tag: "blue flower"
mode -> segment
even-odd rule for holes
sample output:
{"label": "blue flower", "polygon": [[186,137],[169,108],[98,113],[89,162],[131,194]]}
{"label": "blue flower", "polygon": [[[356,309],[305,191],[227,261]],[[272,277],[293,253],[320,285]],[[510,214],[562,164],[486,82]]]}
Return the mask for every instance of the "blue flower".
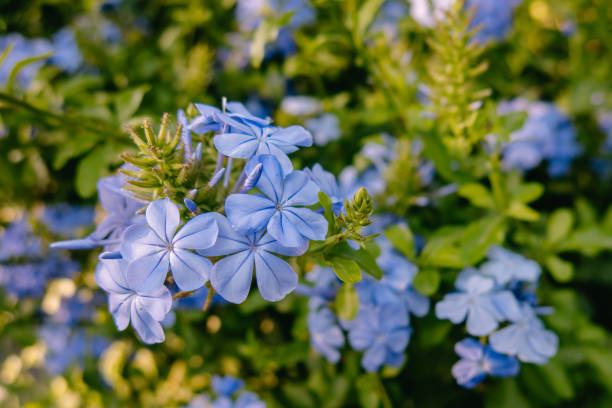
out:
{"label": "blue flower", "polygon": [[323,216],[303,206],[315,204],[318,200],[318,189],[305,172],[293,171],[283,178],[283,171],[280,164],[273,155],[265,155],[257,158],[263,165],[263,170],[256,186],[263,194],[233,194],[226,199],[225,208],[228,219],[237,230],[252,233],[263,231],[267,227],[268,234],[285,247],[300,247],[307,244],[308,240],[324,240],[327,232],[327,222]]}
{"label": "blue flower", "polygon": [[498,245],[490,247],[486,256],[490,259],[480,267],[480,273],[494,278],[497,285],[502,286],[513,280],[517,281],[534,283],[538,281],[541,271],[541,267],[535,261],[527,259],[521,255],[508,250]]}
{"label": "blue flower", "polygon": [[53,35],[53,47],[54,51],[53,55],[50,59],[51,63],[61,68],[67,72],[72,74],[80,67],[83,61],[83,58],[75,38],[74,33],[70,28],[64,28]]}
{"label": "blue flower", "polygon": [[344,336],[342,330],[336,322],[335,315],[330,309],[324,307],[317,310],[310,310],[307,321],[311,344],[314,349],[325,357],[330,363],[337,363],[340,358],[340,352],[337,350],[344,345]]}
{"label": "blue flower", "polygon": [[321,111],[323,107],[322,103],[318,100],[312,97],[301,95],[296,96],[286,96],[281,102],[280,108],[285,112],[291,115],[296,116],[307,116],[315,114]]}
{"label": "blue flower", "polygon": [[187,222],[177,231],[180,221],[180,216],[178,208],[169,198],[152,201],[147,208],[146,213],[147,226],[135,225],[129,228],[125,235],[125,241],[121,248],[121,255],[129,262],[128,271],[128,279],[131,286],[145,292],[156,290],[163,286],[169,268],[177,285],[181,290],[188,291],[200,288],[208,281],[212,264],[208,259],[190,251],[209,248],[214,244],[217,238],[218,228],[212,213],[198,215]]}
{"label": "blue flower", "polygon": [[66,237],[74,236],[78,229],[86,227],[94,223],[94,208],[90,206],[84,206],[72,205],[65,203],[59,203],[46,206],[44,209],[41,221],[47,226],[52,233]]}
{"label": "blue flower", "polygon": [[497,353],[488,346],[483,346],[483,344],[476,340],[471,338],[467,338],[455,344],[455,351],[462,358],[452,368],[452,374],[456,379],[458,384],[466,388],[472,388],[480,383],[489,375],[500,377],[505,377],[516,376],[519,371],[520,365],[516,358]]}
{"label": "blue flower", "polygon": [[193,147],[190,126],[184,111],[180,108],[177,112],[177,123],[182,125],[181,134],[181,140],[184,146],[185,151],[184,152],[186,161],[192,157],[193,151]]}
{"label": "blue flower", "polygon": [[330,113],[326,113],[320,116],[306,120],[305,125],[308,130],[312,132],[314,143],[318,146],[323,146],[340,138],[341,132],[339,120],[336,115]]}
{"label": "blue flower", "polygon": [[35,258],[42,256],[41,247],[41,239],[32,233],[32,228],[24,215],[23,217],[9,224],[0,238],[0,261],[6,261],[12,258]]}
{"label": "blue flower", "polygon": [[510,314],[508,317],[512,324],[490,335],[490,341],[491,347],[498,352],[518,357],[520,361],[540,364],[545,364],[550,358],[556,354],[558,347],[558,338],[556,334],[546,329],[541,321],[536,315],[535,310],[527,304],[523,304],[518,312]]}
{"label": "blue flower", "polygon": [[236,392],[244,387],[244,381],[232,376],[227,375],[223,377],[217,376],[213,376],[211,383],[212,387],[216,394],[220,395],[229,396],[233,395]]}
{"label": "blue flower", "polygon": [[440,319],[448,319],[455,324],[459,324],[467,318],[467,330],[471,335],[478,336],[486,335],[497,329],[498,323],[519,307],[511,291],[494,291],[495,283],[493,279],[479,274],[474,274],[463,280],[457,280],[456,284],[458,292],[447,294],[441,301],[436,304],[436,316]]}
{"label": "blue flower", "polygon": [[404,363],[404,351],[408,344],[411,334],[411,330],[407,313],[398,312],[397,305],[393,304],[385,304],[380,306],[360,308],[357,316],[354,320],[349,322],[348,327],[349,332],[348,336],[351,346],[356,350],[365,350],[362,360],[362,365],[366,371],[372,372],[376,371],[383,365],[398,367]]}
{"label": "blue flower", "polygon": [[139,292],[129,282],[128,264],[122,259],[101,259],[95,273],[96,284],[109,293],[108,302],[109,309],[119,330],[125,330],[130,322],[143,342],[150,344],[162,342],[165,337],[160,323],[171,309],[172,297],[168,289],[163,285],[155,290],[147,293]]}
{"label": "blue flower", "polygon": [[558,177],[567,173],[573,160],[583,151],[576,139],[576,131],[567,117],[553,103],[541,102],[530,102],[520,98],[512,101],[499,103],[498,111],[503,114],[527,110],[529,116],[521,129],[511,134],[509,143],[502,147],[503,165],[505,169],[516,169],[525,171],[536,167],[544,160],[548,160],[548,171],[551,177]]}
{"label": "blue flower", "polygon": [[329,267],[316,266],[313,270],[309,271],[306,275],[306,280],[314,284],[314,285],[299,284],[295,291],[302,295],[310,297],[309,306],[311,310],[315,310],[322,306],[324,306],[333,301],[336,297],[338,290],[342,284],[333,269]]}
{"label": "blue flower", "polygon": [[219,232],[216,243],[211,248],[197,251],[204,256],[228,256],[216,262],[211,272],[210,280],[213,287],[223,298],[233,303],[242,303],[246,298],[250,290],[254,266],[259,291],[264,299],[270,301],[277,301],[282,299],[296,288],[298,278],[296,273],[287,262],[271,253],[289,256],[298,256],[306,252],[307,246],[299,248],[287,248],[283,246],[268,234],[256,233],[242,234],[233,229],[228,219],[219,214],[213,213],[219,228]]}
{"label": "blue flower", "polygon": [[307,130],[300,126],[292,126],[285,128],[270,126],[263,126],[250,120],[242,122],[228,118],[224,120],[230,127],[232,132],[217,134],[213,140],[214,144],[218,151],[227,156],[234,158],[247,159],[266,154],[272,154],[279,160],[285,173],[291,172],[292,168],[291,162],[287,154],[297,151],[299,147],[312,146],[312,136]]}

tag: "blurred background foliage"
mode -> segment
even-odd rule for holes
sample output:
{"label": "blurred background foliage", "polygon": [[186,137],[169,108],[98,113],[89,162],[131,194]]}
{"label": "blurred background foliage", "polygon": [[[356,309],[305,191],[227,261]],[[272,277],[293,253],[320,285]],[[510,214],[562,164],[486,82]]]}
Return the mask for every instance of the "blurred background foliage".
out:
{"label": "blurred background foliage", "polygon": [[[385,173],[386,190],[378,192],[380,207],[407,220],[411,230],[431,241],[439,237],[442,250],[419,263],[432,271],[420,280],[420,290],[436,300],[451,289],[458,268],[480,261],[489,244],[504,241],[547,269],[538,295],[556,311],[544,320],[560,337],[560,353],[545,366],[523,365],[519,377],[494,380],[468,391],[457,386],[450,372],[461,329],[430,314],[412,322],[414,332],[403,369],[385,369],[379,374],[363,374],[357,352],[346,350],[339,365],[330,365],[309,347],[306,299],[294,295],[276,304],[265,303],[256,292],[241,306],[216,304],[207,313],[197,309],[178,311],[162,345],[144,346],[131,331],[117,332],[108,311],[96,307],[89,316],[71,317],[70,324],[104,340],[100,351],[79,351],[83,344],[72,337],[63,345],[72,355],[53,349],[39,332],[59,312],[103,304],[92,276],[96,254],[74,254],[75,272],[68,276],[34,276],[42,287],[35,296],[16,296],[7,289],[0,296],[0,405],[10,407],[183,406],[209,386],[212,373],[237,375],[271,407],[414,407],[469,405],[497,407],[559,406],[612,407],[612,318],[609,312],[612,283],[612,220],[610,174],[598,171],[594,161],[605,167],[612,163],[599,117],[612,110],[612,10],[606,0],[524,0],[515,10],[513,27],[505,40],[489,44],[473,62],[489,61],[488,69],[471,79],[470,91],[491,90],[477,121],[469,126],[470,137],[480,139],[493,130],[507,134],[520,127],[524,118],[497,115],[496,102],[520,97],[556,102],[568,115],[584,148],[566,177],[550,178],[542,165],[524,175],[510,173],[501,178],[504,205],[497,203],[495,171],[476,142],[457,149],[445,143],[444,110],[436,101],[435,67],[444,56],[431,47],[431,30],[419,26],[408,14],[385,17],[383,1],[311,1],[314,17],[305,25],[293,24],[297,14],[268,9],[260,21],[233,0],[126,0],[120,1],[0,0],[0,33],[18,33],[27,38],[49,38],[66,26],[73,31],[83,62],[71,73],[52,64],[42,64],[28,83],[6,81],[0,90],[0,219],[4,228],[1,246],[10,244],[9,225],[20,218],[30,223],[30,234],[43,242],[35,263],[51,257],[44,243],[67,236],[44,219],[54,202],[93,207],[97,180],[120,166],[119,153],[133,148],[122,127],[197,103],[218,104],[222,97],[243,102],[256,114],[269,115],[281,126],[307,122],[326,111],[338,118],[338,138],[300,151],[293,160],[306,166],[319,162],[336,175],[349,164],[363,170],[369,163],[359,152],[365,143],[389,134],[396,138],[399,157]],[[429,137],[439,144],[425,142],[425,157],[434,162],[437,174],[433,187],[417,182],[418,161],[411,152],[411,141]],[[460,183],[463,188],[426,206],[416,205],[418,197],[429,197],[447,183]],[[53,356],[66,363],[63,370],[48,369]],[[93,220],[81,222],[78,232],[90,232]],[[452,247],[467,256],[449,262]],[[311,97],[307,106],[295,102],[301,96]],[[439,122],[422,112],[437,111]],[[397,21],[386,31],[385,18]],[[452,235],[445,226],[459,227]]]}

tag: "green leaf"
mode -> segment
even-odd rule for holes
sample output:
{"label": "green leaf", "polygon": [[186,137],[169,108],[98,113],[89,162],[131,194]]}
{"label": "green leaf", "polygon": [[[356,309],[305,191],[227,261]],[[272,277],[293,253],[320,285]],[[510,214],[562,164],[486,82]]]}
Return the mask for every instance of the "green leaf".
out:
{"label": "green leaf", "polygon": [[452,160],[446,148],[446,147],[434,133],[430,133],[422,136],[424,147],[424,155],[434,163],[437,172],[445,179],[451,181],[455,181],[457,177],[451,166]]}
{"label": "green leaf", "polygon": [[386,0],[367,0],[360,8],[358,12],[357,19],[357,31],[359,38],[363,38],[368,28],[372,23],[382,4]]}
{"label": "green leaf", "polygon": [[437,291],[439,287],[441,278],[440,273],[437,269],[425,269],[418,272],[414,279],[413,284],[414,288],[419,292],[426,296],[430,296],[434,295]]}
{"label": "green leaf", "polygon": [[612,232],[606,232],[594,225],[574,231],[563,243],[559,245],[558,251],[578,251],[587,256],[594,256],[603,250],[612,250]]}
{"label": "green leaf", "polygon": [[125,90],[117,94],[114,101],[117,118],[117,122],[121,125],[125,124],[136,112],[141,105],[143,97],[150,89],[150,85],[142,85],[135,88]]}
{"label": "green leaf", "polygon": [[518,201],[522,203],[529,203],[534,201],[538,199],[544,192],[544,187],[538,183],[532,182],[528,183],[520,184],[517,188],[512,194],[514,198]]}
{"label": "green leaf", "polygon": [[536,366],[539,371],[553,391],[560,397],[567,400],[574,398],[575,394],[572,384],[564,366],[559,363],[557,359],[551,359],[546,365]]}
{"label": "green leaf", "polygon": [[381,401],[379,387],[379,381],[375,374],[364,374],[357,378],[356,384],[356,388],[358,393],[358,397],[361,407],[366,408],[375,408],[379,407]]}
{"label": "green leaf", "polygon": [[571,280],[574,274],[574,269],[572,264],[554,255],[549,255],[545,261],[546,266],[550,272],[554,279],[560,282],[567,282]]}
{"label": "green leaf", "polygon": [[485,255],[490,246],[497,243],[498,244],[504,242],[505,228],[505,223],[503,217],[499,216],[491,216],[471,223],[466,227],[459,242],[461,246],[461,256],[464,266],[473,265],[480,261]]}
{"label": "green leaf", "polygon": [[517,112],[514,112],[499,116],[502,128],[509,134],[513,132],[522,128],[525,121],[528,115],[526,111],[521,111]]}
{"label": "green leaf", "polygon": [[569,209],[561,208],[553,212],[548,220],[547,229],[547,241],[552,244],[556,244],[566,237],[571,231],[574,221],[574,215]]}
{"label": "green leaf", "polygon": [[580,197],[575,201],[576,212],[581,225],[586,226],[590,226],[596,223],[597,217],[597,213],[594,207],[584,198]]}
{"label": "green leaf", "polygon": [[90,150],[98,141],[97,137],[91,133],[86,135],[82,135],[78,137],[74,137],[70,138],[63,143],[59,145],[53,161],[53,170],[60,170],[69,160],[82,154]]}
{"label": "green leaf", "polygon": [[505,214],[513,218],[525,221],[533,222],[539,220],[539,213],[526,205],[518,201],[515,201],[510,204],[509,208],[506,209]]}
{"label": "green leaf", "polygon": [[357,263],[353,260],[340,257],[335,257],[331,259],[330,258],[329,262],[334,270],[339,279],[347,283],[358,283],[361,279],[361,269]]}
{"label": "green leaf", "polygon": [[318,196],[320,203],[324,209],[324,216],[328,223],[328,235],[334,231],[335,231],[335,217],[333,213],[332,206],[333,204],[330,198],[323,191],[319,191]]}
{"label": "green leaf", "polygon": [[6,84],[7,93],[11,93],[15,82],[20,71],[25,67],[30,64],[49,58],[53,54],[49,53],[43,55],[31,57],[22,60],[16,63],[10,72],[9,77]]}
{"label": "green leaf", "polygon": [[457,227],[447,226],[439,229],[429,238],[420,256],[421,262],[425,265],[436,267],[442,267],[461,268],[465,266],[459,249],[456,245],[463,233],[465,227]]}
{"label": "green leaf", "polygon": [[407,227],[402,226],[398,225],[395,225],[388,228],[384,231],[384,235],[390,240],[394,247],[404,255],[410,259],[414,259],[415,254],[414,241],[414,237],[411,230]]}
{"label": "green leaf", "polygon": [[355,318],[357,314],[358,310],[359,302],[357,293],[354,287],[350,284],[345,283],[340,289],[336,298],[334,306],[337,313],[340,318],[346,320],[351,320]]}
{"label": "green leaf", "polygon": [[350,247],[347,242],[343,242],[338,244],[326,255],[326,259],[331,259],[338,257],[354,261],[367,273],[378,279],[382,278],[383,272],[376,262],[375,258],[369,250],[362,248],[355,250]]}
{"label": "green leaf", "polygon": [[593,367],[595,367],[600,375],[594,378],[610,389],[612,389],[612,350],[608,348],[590,347],[585,349],[587,358]]}
{"label": "green leaf", "polygon": [[473,205],[484,208],[495,208],[495,203],[493,198],[488,189],[481,184],[477,183],[467,183],[462,185],[461,185],[458,191],[459,195],[469,200]]}
{"label": "green leaf", "polygon": [[14,43],[10,43],[3,51],[1,55],[0,53],[0,66],[8,55],[12,50],[13,49],[15,44]]}

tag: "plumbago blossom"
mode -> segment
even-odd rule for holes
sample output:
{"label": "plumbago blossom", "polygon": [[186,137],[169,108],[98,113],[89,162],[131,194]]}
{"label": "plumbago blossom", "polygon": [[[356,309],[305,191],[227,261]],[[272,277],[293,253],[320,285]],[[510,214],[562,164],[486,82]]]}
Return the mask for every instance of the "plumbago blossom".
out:
{"label": "plumbago blossom", "polygon": [[481,382],[487,375],[498,376],[515,376],[519,369],[518,361],[539,364],[544,364],[557,353],[558,345],[558,336],[547,329],[537,315],[551,313],[550,308],[538,307],[535,290],[541,271],[538,264],[499,246],[492,246],[487,253],[488,260],[478,268],[466,268],[458,276],[455,283],[457,291],[446,295],[435,307],[436,315],[439,319],[447,319],[456,324],[460,324],[467,319],[466,329],[471,336],[482,337],[488,336],[489,345],[485,346],[477,340],[469,338],[457,344],[456,352],[463,359],[454,366],[452,372],[460,385],[470,388]]}
{"label": "plumbago blossom", "polygon": [[265,408],[266,404],[254,393],[244,390],[244,381],[228,375],[223,377],[217,376],[213,376],[211,381],[212,389],[216,398],[211,401],[209,394],[201,394],[194,398],[185,408]]}
{"label": "plumbago blossom", "polygon": [[383,272],[383,277],[379,280],[366,276],[359,282],[354,285],[358,295],[359,305],[356,316],[350,320],[338,317],[332,308],[341,287],[341,282],[330,268],[319,267],[308,273],[307,278],[311,285],[302,284],[299,289],[300,293],[310,297],[309,306],[308,325],[312,347],[332,363],[337,363],[341,358],[340,350],[345,344],[344,330],[347,332],[349,345],[354,349],[363,352],[362,365],[366,371],[375,372],[385,365],[400,367],[405,360],[404,351],[408,345],[412,330],[410,326],[410,313],[421,318],[429,312],[429,299],[413,289],[412,282],[417,272],[417,267],[394,250],[386,238],[380,237],[375,240],[382,251],[376,260]]}
{"label": "plumbago blossom", "polygon": [[[222,109],[206,105],[196,104],[178,112],[176,133],[170,134],[167,114],[163,118],[159,134],[155,135],[149,122],[144,125],[145,140],[132,130],[130,134],[140,151],[136,154],[122,154],[125,163],[119,175],[101,179],[98,184],[99,200],[107,215],[91,234],[85,238],[54,243],[53,247],[61,249],[87,249],[103,247],[96,273],[96,282],[108,295],[109,310],[119,330],[132,326],[144,343],[156,343],[164,340],[163,326],[171,326],[175,315],[170,312],[175,298],[178,307],[193,295],[195,303],[202,303],[205,310],[216,296],[220,297],[216,302],[242,303],[249,295],[254,275],[260,295],[267,301],[280,301],[298,286],[298,275],[286,257],[305,256],[311,241],[321,241],[318,250],[329,249],[350,239],[362,245],[366,238],[358,233],[361,226],[366,225],[373,208],[367,192],[361,191],[344,215],[345,196],[331,190],[324,170],[317,164],[310,170],[294,170],[288,155],[300,147],[312,145],[312,135],[300,126],[276,127],[269,118],[254,117],[241,103],[224,101]],[[334,197],[334,210],[317,207],[322,190]],[[333,239],[328,239],[328,218],[334,223]]]}

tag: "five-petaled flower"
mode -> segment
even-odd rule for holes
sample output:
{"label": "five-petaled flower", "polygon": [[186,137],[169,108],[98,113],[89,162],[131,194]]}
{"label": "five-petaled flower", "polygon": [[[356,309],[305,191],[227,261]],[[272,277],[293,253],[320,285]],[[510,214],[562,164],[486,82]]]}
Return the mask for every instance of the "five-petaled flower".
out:
{"label": "five-petaled flower", "polygon": [[169,268],[178,287],[185,292],[201,288],[208,280],[212,264],[210,260],[191,251],[209,248],[216,242],[218,231],[218,227],[214,218],[211,213],[198,215],[187,222],[177,231],[180,221],[180,216],[178,208],[170,199],[167,198],[151,202],[146,211],[147,226],[135,225],[126,230],[124,243],[121,248],[121,256],[129,262],[127,277],[131,286],[141,291],[151,291],[160,288],[164,283]]}
{"label": "five-petaled flower", "polygon": [[108,301],[109,309],[119,330],[124,330],[130,322],[143,342],[151,344],[164,341],[164,333],[160,323],[171,309],[172,297],[168,289],[163,285],[152,292],[139,292],[129,283],[126,260],[120,259],[101,259],[95,273],[95,278],[98,285],[109,294]]}
{"label": "five-petaled flower", "polygon": [[250,290],[254,266],[258,288],[263,298],[269,301],[277,301],[282,299],[296,288],[298,279],[297,274],[286,261],[272,254],[273,253],[289,256],[300,256],[307,250],[307,245],[300,247],[288,248],[283,246],[269,234],[257,233],[240,233],[233,229],[228,219],[217,213],[212,213],[219,228],[219,232],[215,245],[209,248],[197,251],[203,256],[216,256],[229,255],[216,262],[212,270],[210,280],[214,289],[227,300],[233,303],[242,303],[246,298]]}
{"label": "five-petaled flower", "polygon": [[225,210],[228,218],[234,227],[239,231],[247,233],[255,233],[260,232],[267,228],[268,234],[284,246],[289,247],[302,247],[310,240],[324,240],[327,232],[327,222],[323,216],[308,208],[302,207],[315,204],[318,200],[318,188],[303,171],[293,171],[284,178],[281,166],[277,159],[271,155],[264,155],[257,158],[263,165],[263,171],[255,187],[264,194],[233,194],[228,197],[225,204]]}

